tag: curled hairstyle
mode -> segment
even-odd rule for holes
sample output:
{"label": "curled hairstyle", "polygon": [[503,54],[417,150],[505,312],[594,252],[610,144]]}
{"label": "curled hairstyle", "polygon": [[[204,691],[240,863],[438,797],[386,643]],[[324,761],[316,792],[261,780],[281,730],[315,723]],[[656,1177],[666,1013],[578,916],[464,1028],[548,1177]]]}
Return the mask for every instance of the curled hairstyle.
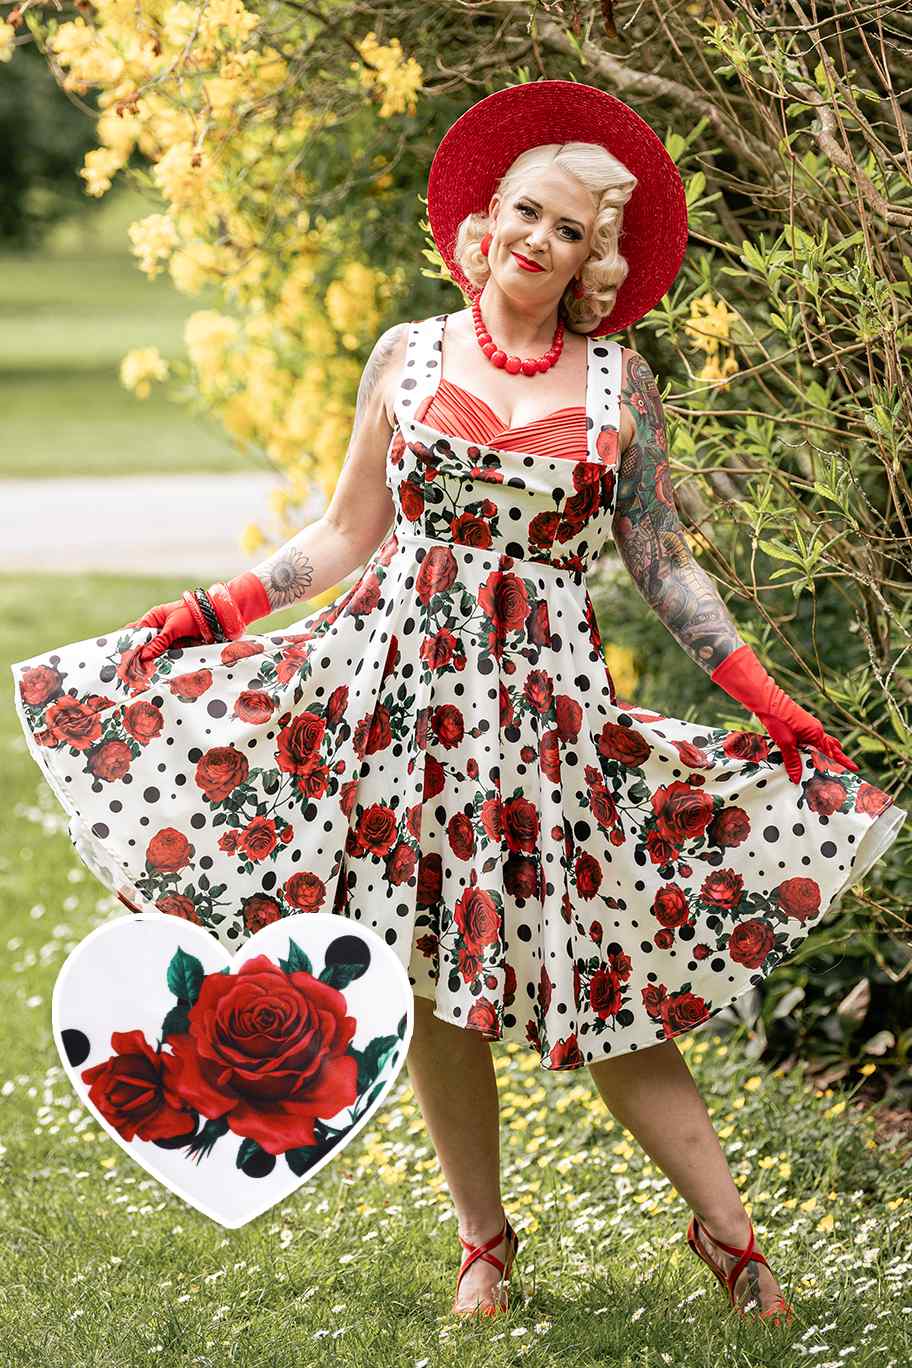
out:
{"label": "curled hairstyle", "polygon": [[[587,333],[612,311],[618,290],[628,275],[629,265],[618,249],[624,209],[638,182],[625,165],[598,143],[575,141],[561,144],[543,144],[525,150],[513,162],[494,187],[503,202],[519,188],[519,184],[554,165],[575,176],[592,194],[595,211],[590,254],[579,272],[585,294],[579,299],[574,298],[571,279],[561,299],[561,311],[571,332]],[[486,255],[481,251],[480,242],[494,224],[486,211],[468,214],[460,224],[455,238],[454,258],[472,286],[481,289],[491,274]]]}

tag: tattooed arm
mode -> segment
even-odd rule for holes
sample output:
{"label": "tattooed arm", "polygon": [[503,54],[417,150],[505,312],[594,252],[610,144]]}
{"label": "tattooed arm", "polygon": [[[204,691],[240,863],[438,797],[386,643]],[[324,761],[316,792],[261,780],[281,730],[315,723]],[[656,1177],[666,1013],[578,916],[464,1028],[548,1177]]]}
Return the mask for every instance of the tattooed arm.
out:
{"label": "tattooed arm", "polygon": [[392,384],[397,380],[404,358],[408,324],[394,325],[380,336],[365,366],[359,386],[352,432],[345,462],[328,508],[317,522],[309,525],[253,570],[263,583],[273,610],[316,595],[340,581],[365,562],[391,526],[395,510],[386,480],[386,456],[393,429],[388,410]]}
{"label": "tattooed arm", "polygon": [[626,404],[634,419],[634,434],[620,460],[617,502],[613,524],[615,544],[640,592],[686,652],[709,674],[737,647],[744,644],[714,584],[693,557],[676,510],[667,457],[667,441],[661,400],[652,370],[641,356],[625,348],[621,405]]}

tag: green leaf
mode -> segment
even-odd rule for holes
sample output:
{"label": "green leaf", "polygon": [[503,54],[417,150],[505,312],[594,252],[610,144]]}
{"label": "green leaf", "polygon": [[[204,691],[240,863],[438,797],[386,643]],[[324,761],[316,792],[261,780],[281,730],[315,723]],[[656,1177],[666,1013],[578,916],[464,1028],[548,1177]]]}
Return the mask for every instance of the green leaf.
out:
{"label": "green leaf", "polygon": [[192,1005],[196,1002],[204,975],[204,969],[200,960],[178,947],[168,966],[166,977],[168,988],[180,1002]]}
{"label": "green leaf", "polygon": [[313,975],[313,969],[312,962],[308,956],[293,939],[289,938],[289,947],[287,959],[280,961],[280,966],[285,973],[298,972],[304,972]]}

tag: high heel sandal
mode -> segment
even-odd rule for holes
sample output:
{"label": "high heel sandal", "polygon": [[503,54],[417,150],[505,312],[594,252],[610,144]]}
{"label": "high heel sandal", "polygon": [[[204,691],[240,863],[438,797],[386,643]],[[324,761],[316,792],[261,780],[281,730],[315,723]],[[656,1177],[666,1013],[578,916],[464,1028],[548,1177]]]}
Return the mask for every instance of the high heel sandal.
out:
{"label": "high heel sandal", "polygon": [[[743,1250],[715,1238],[693,1215],[687,1233],[687,1240],[692,1250],[712,1271],[726,1292],[733,1307],[743,1316],[748,1314],[736,1303],[735,1288],[739,1276],[752,1260],[770,1268],[764,1256],[756,1247],[753,1226],[749,1219],[750,1230],[748,1243]],[[757,1314],[758,1319],[770,1319],[774,1325],[791,1324],[794,1313],[793,1307],[780,1294],[772,1306]],[[737,1261],[728,1272],[713,1260],[697,1241],[698,1230],[719,1248],[736,1257]]]}
{"label": "high heel sandal", "polygon": [[[477,1312],[486,1316],[492,1316],[509,1309],[509,1303],[506,1285],[509,1281],[514,1261],[519,1245],[518,1237],[504,1212],[504,1222],[498,1233],[482,1244],[474,1245],[457,1233],[461,1244],[468,1251],[463,1260],[457,1276],[452,1312],[456,1315],[472,1315]],[[476,1259],[484,1259],[496,1266],[502,1276],[492,1291],[497,1298],[504,1292],[504,1302],[502,1306],[496,1302],[480,1300],[477,1305],[470,1308],[457,1308],[459,1289],[463,1276]],[[492,1252],[505,1238],[507,1242],[506,1260],[502,1261]]]}

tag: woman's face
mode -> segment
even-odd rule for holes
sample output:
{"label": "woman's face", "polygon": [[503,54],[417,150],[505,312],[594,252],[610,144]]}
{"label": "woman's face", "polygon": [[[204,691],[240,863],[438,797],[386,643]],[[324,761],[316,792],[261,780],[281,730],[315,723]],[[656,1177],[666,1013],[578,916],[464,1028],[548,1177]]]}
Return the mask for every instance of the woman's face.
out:
{"label": "woman's face", "polygon": [[[569,282],[589,256],[595,213],[591,194],[578,179],[556,166],[527,177],[520,183],[518,190],[504,197],[498,194],[493,195],[489,208],[492,219],[492,239],[487,258],[491,272],[498,286],[509,294],[521,293],[527,300],[531,295],[557,304]],[[537,271],[526,269],[517,256],[529,260],[543,268]]]}

